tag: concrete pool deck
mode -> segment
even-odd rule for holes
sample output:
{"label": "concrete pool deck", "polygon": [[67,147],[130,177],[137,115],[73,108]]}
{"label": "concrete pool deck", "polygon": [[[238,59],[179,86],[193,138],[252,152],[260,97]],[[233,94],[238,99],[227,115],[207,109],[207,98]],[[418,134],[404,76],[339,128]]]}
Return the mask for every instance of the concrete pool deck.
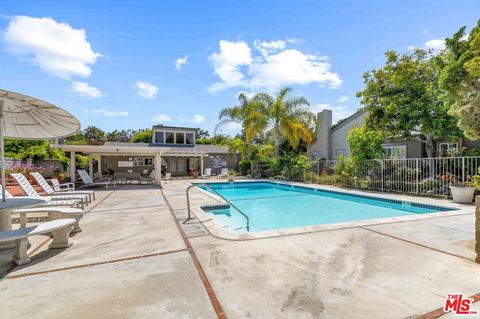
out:
{"label": "concrete pool deck", "polygon": [[[480,293],[480,265],[474,263],[474,208],[466,205],[464,214],[370,226],[362,226],[243,241],[229,240],[213,237],[197,218],[179,228],[176,219],[183,221],[186,215],[185,189],[189,186],[188,180],[175,180],[164,185],[163,191],[156,186],[123,186],[116,190],[100,190],[95,206],[82,220],[83,232],[72,237],[73,246],[63,251],[48,251],[44,236],[31,239],[32,263],[19,267],[12,267],[10,252],[0,252],[0,318],[166,318],[340,318],[402,318],[418,316],[442,307],[446,293],[463,293],[469,296]],[[194,189],[191,199],[193,205],[218,204],[214,199]],[[443,205],[448,201],[406,197],[412,201]],[[406,198],[401,195],[383,194],[391,198]]]}

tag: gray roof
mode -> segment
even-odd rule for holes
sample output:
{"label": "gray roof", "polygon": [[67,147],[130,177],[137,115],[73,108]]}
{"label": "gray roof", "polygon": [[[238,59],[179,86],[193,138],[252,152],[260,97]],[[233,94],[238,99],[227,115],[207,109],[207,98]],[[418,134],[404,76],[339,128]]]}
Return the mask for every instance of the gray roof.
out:
{"label": "gray roof", "polygon": [[154,129],[164,129],[179,130],[183,130],[194,131],[197,129],[195,128],[189,127],[171,126],[158,125],[154,125],[153,128]]}
{"label": "gray roof", "polygon": [[169,147],[173,149],[192,149],[195,151],[200,152],[220,154],[224,154],[228,153],[228,147],[216,145],[196,144],[192,146],[190,145],[168,145],[164,144],[144,143],[140,143],[118,142],[105,142],[104,145],[107,146],[114,146],[145,147]]}

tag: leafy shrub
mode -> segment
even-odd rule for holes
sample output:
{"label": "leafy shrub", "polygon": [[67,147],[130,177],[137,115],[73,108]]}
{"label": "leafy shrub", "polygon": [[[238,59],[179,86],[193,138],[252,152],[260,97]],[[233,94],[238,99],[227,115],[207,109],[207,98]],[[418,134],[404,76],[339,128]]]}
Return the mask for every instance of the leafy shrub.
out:
{"label": "leafy shrub", "polygon": [[239,163],[239,164],[238,168],[241,175],[247,175],[249,172],[251,168],[251,161],[247,160],[241,160]]}
{"label": "leafy shrub", "polygon": [[333,167],[334,173],[334,175],[338,177],[340,184],[343,186],[353,185],[354,183],[354,165],[352,159],[348,157],[338,156],[337,161]]}

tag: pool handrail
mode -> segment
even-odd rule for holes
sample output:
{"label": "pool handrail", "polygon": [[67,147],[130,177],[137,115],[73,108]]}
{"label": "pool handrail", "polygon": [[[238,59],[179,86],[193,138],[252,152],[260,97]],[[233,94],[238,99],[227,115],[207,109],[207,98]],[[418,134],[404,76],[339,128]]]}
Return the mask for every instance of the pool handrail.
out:
{"label": "pool handrail", "polygon": [[286,177],[282,175],[277,175],[273,177],[274,180],[278,180],[282,179],[285,183],[286,179]]}
{"label": "pool handrail", "polygon": [[245,214],[236,206],[228,200],[223,196],[221,195],[206,183],[199,183],[197,184],[193,184],[188,187],[187,186],[186,192],[187,204],[188,216],[186,220],[182,223],[184,224],[189,220],[191,219],[191,213],[189,197],[189,190],[194,187],[204,186],[211,190],[214,193],[225,201],[231,206],[234,208],[244,216],[246,220],[246,228],[248,232],[250,228],[249,223],[250,225],[249,217]]}

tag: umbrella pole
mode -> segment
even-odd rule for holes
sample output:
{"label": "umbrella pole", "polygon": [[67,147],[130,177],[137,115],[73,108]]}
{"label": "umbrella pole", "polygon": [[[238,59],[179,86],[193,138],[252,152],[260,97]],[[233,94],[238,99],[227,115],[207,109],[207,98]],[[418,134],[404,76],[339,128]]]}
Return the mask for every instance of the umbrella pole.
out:
{"label": "umbrella pole", "polygon": [[6,184],[5,171],[4,150],[4,122],[3,105],[3,101],[0,101],[0,151],[1,171],[1,175],[2,197],[2,202],[6,202]]}

